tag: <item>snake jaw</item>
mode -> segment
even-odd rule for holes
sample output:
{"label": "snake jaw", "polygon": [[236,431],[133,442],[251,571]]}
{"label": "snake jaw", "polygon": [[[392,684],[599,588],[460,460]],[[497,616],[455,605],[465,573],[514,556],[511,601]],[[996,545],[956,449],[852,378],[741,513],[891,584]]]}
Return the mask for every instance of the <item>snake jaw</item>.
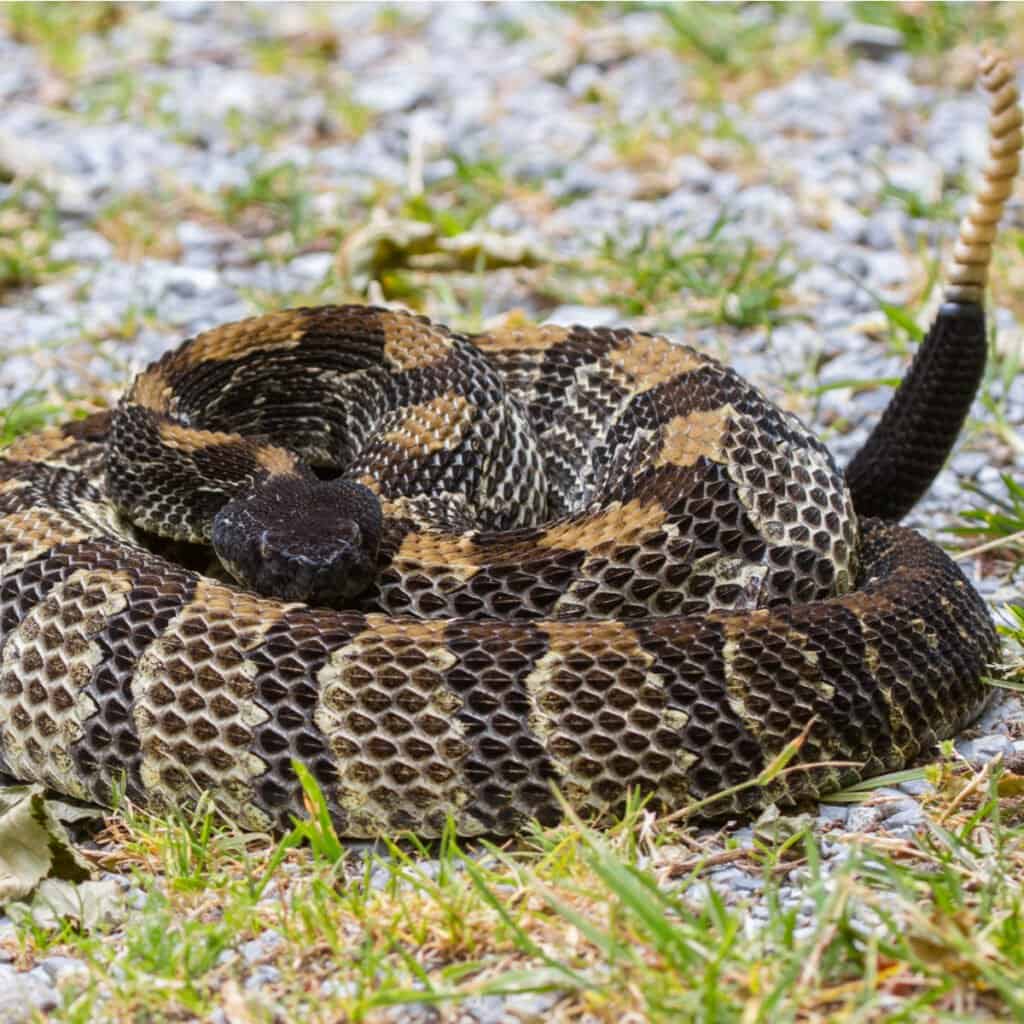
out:
{"label": "snake jaw", "polygon": [[226,504],[214,517],[212,544],[223,566],[239,583],[263,595],[325,607],[336,607],[364,591],[374,580],[381,529],[380,501],[363,485],[344,480],[325,482],[292,476],[270,478],[260,486]]}

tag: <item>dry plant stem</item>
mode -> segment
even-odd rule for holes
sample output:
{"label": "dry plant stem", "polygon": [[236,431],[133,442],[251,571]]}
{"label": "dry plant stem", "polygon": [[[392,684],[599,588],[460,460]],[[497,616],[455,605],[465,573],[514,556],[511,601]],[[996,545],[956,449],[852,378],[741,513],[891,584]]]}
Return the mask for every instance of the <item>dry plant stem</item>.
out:
{"label": "dry plant stem", "polygon": [[998,755],[986,764],[957,795],[942,812],[937,819],[939,824],[944,823],[949,817],[966,799],[970,795],[979,789],[982,784],[987,780],[995,766],[1002,764],[1002,756]]}
{"label": "dry plant stem", "polygon": [[820,966],[821,960],[828,946],[834,939],[838,930],[836,920],[842,917],[842,913],[850,896],[853,880],[848,876],[840,881],[841,890],[836,894],[832,918],[822,930],[809,956],[801,973],[800,982],[801,987],[812,987]]}
{"label": "dry plant stem", "polygon": [[1024,530],[1020,530],[1006,536],[992,539],[977,546],[962,552],[954,556],[954,561],[964,561],[972,559],[981,554],[996,548],[1009,547],[1019,543],[1024,543]]}

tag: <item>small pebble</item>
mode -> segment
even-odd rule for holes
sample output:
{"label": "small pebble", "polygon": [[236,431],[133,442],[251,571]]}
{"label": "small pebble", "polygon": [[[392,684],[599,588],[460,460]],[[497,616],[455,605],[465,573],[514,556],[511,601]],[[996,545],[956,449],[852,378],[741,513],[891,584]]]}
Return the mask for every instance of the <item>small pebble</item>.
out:
{"label": "small pebble", "polygon": [[853,52],[874,60],[883,60],[900,51],[905,47],[904,35],[896,29],[885,26],[856,21],[848,21],[838,33],[837,42]]}
{"label": "small pebble", "polygon": [[933,784],[925,779],[913,779],[899,784],[897,788],[908,795],[914,797],[919,797],[928,795],[934,792],[934,788]]}
{"label": "small pebble", "polygon": [[1006,755],[1013,752],[1015,746],[1011,738],[1003,734],[997,733],[976,738],[958,741],[957,750],[971,765],[977,768],[982,767],[998,755]]}
{"label": "small pebble", "polygon": [[818,820],[825,825],[846,823],[849,815],[850,809],[849,805],[835,804],[821,804],[819,807]]}
{"label": "small pebble", "polygon": [[879,809],[883,820],[887,820],[892,816],[910,810],[919,809],[919,804],[909,795],[897,788],[885,787],[879,787],[872,795],[872,805]]}
{"label": "small pebble", "polygon": [[9,965],[0,964],[0,1020],[5,1024],[16,1024],[33,1019],[37,1012],[48,1012],[58,1005],[58,995],[47,972],[42,970],[37,971],[19,972]]}
{"label": "small pebble", "polygon": [[885,831],[892,832],[899,830],[913,830],[922,825],[927,820],[923,810],[920,806],[914,805],[889,816],[884,821]]}
{"label": "small pebble", "polygon": [[866,804],[852,806],[849,812],[846,824],[849,832],[861,832],[873,830],[876,825],[883,820],[883,813],[881,808],[875,805]]}
{"label": "small pebble", "polygon": [[88,965],[79,959],[64,956],[54,955],[39,960],[36,968],[42,970],[51,982],[58,984],[69,978],[80,978],[88,975],[89,971]]}
{"label": "small pebble", "polygon": [[251,964],[271,956],[284,941],[278,932],[272,929],[267,929],[254,939],[241,944],[239,951],[244,959]]}
{"label": "small pebble", "polygon": [[270,965],[262,964],[255,967],[245,980],[244,987],[248,990],[255,990],[267,985],[276,983],[280,979],[281,975],[280,970]]}
{"label": "small pebble", "polygon": [[328,978],[321,982],[319,989],[321,996],[345,998],[354,996],[358,990],[358,985],[354,982],[342,982],[332,978]]}

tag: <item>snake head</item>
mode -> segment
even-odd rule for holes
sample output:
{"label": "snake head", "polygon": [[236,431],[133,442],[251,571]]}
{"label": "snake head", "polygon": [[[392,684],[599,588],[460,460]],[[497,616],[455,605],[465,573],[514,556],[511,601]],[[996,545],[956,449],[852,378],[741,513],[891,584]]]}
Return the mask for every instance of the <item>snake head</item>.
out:
{"label": "snake head", "polygon": [[263,595],[320,606],[340,606],[366,589],[375,578],[382,521],[379,499],[366,487],[347,480],[324,481],[295,476],[272,477],[251,491],[225,504],[213,519],[212,545],[223,566],[239,583]]}

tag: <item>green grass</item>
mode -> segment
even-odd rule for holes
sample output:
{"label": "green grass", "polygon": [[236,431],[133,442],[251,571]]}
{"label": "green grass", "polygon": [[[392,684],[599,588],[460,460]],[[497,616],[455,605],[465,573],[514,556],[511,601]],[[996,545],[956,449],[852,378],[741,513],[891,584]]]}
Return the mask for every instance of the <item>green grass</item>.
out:
{"label": "green grass", "polygon": [[[89,964],[89,976],[66,988],[60,1020],[172,1018],[202,1017],[228,998],[239,1000],[253,1019],[384,1021],[386,1009],[434,1006],[449,1020],[466,1000],[488,995],[551,996],[550,1019],[740,1022],[828,1020],[988,1020],[1019,1016],[1024,1009],[1024,923],[1018,886],[1024,841],[1020,778],[999,767],[980,778],[953,762],[933,770],[932,823],[914,839],[848,836],[846,860],[830,863],[819,836],[804,828],[776,843],[762,838],[741,846],[724,834],[695,835],[661,823],[635,805],[620,824],[599,834],[574,821],[506,844],[465,847],[450,834],[433,846],[385,844],[378,852],[359,855],[345,849],[317,813],[277,844],[218,823],[210,811],[162,820],[129,811],[113,825],[104,846],[144,895],[143,903],[105,933],[25,933],[18,957],[23,965],[58,952],[81,957]],[[243,988],[250,966],[226,952],[271,927],[277,934],[260,961],[279,972],[277,980],[257,994]],[[732,865],[761,884],[757,896],[728,901],[707,881],[716,867]],[[789,896],[794,880],[800,885],[800,907]]]}
{"label": "green grass", "polygon": [[976,5],[951,2],[930,2],[925,4],[913,5],[866,0],[857,4],[855,10],[859,20],[893,29],[901,34],[906,49],[914,55],[933,56],[947,55],[958,46],[981,38],[1002,41],[1007,31],[1007,22],[1012,16],[1005,5],[987,4]]}
{"label": "green grass", "polygon": [[6,21],[11,35],[16,41],[28,43],[38,48],[54,71],[72,80],[81,72],[84,58],[80,47],[83,36],[94,34],[104,36],[123,19],[125,12],[120,4],[86,2],[70,4],[55,2],[25,2],[4,5],[2,16]]}
{"label": "green grass", "polygon": [[646,231],[634,242],[626,242],[617,237],[608,237],[594,256],[579,263],[553,285],[561,298],[574,302],[613,305],[628,317],[644,316],[682,308],[690,322],[745,328],[778,324],[796,314],[787,308],[789,287],[796,275],[785,248],[764,252],[753,239],[729,239],[722,234],[728,220],[722,216],[702,237],[681,232],[671,235],[656,230]]}
{"label": "green grass", "polygon": [[[780,33],[781,23],[793,14],[792,5],[781,3],[759,5],[754,18],[744,4],[729,2],[711,4],[676,2],[657,5],[665,26],[664,38],[681,59],[695,68],[687,88],[703,103],[717,103],[726,99],[750,96],[761,89],[783,81],[799,67],[827,59],[835,61],[836,55],[828,50],[829,42],[839,30],[839,24],[823,16],[818,5],[807,5],[802,12],[800,32]],[[763,60],[763,55],[771,52],[772,61]]]}
{"label": "green grass", "polygon": [[265,235],[277,232],[287,232],[293,245],[299,245],[310,237],[315,229],[310,207],[311,193],[300,168],[292,161],[254,168],[247,183],[225,189],[221,197],[221,206],[226,223],[243,227],[255,234]]}
{"label": "green grass", "polygon": [[1024,488],[1011,474],[1001,475],[1001,494],[985,490],[974,484],[965,484],[965,489],[985,499],[990,507],[965,510],[962,514],[968,525],[959,529],[960,534],[979,538],[987,542],[1001,542],[1008,551],[1017,551],[1019,561],[1024,553]]}
{"label": "green grass", "polygon": [[401,208],[402,215],[436,225],[444,235],[452,237],[474,228],[509,191],[509,180],[499,160],[491,158],[470,161],[453,154],[454,171],[447,177],[431,183],[429,190],[420,191],[406,197]]}
{"label": "green grass", "polygon": [[[949,223],[955,220],[956,205],[954,197],[947,193],[934,202],[919,192],[885,180],[879,195],[882,204],[892,200],[898,203],[914,218],[939,221]],[[958,193],[964,190],[956,189]]]}
{"label": "green grass", "polygon": [[5,291],[41,283],[68,266],[65,262],[54,259],[51,254],[52,247],[62,234],[55,198],[52,193],[37,181],[25,180],[12,184],[0,201],[0,297]]}
{"label": "green grass", "polygon": [[44,392],[39,390],[28,390],[23,392],[0,412],[0,448],[9,444],[20,435],[42,428],[68,410],[65,404],[48,400]]}

